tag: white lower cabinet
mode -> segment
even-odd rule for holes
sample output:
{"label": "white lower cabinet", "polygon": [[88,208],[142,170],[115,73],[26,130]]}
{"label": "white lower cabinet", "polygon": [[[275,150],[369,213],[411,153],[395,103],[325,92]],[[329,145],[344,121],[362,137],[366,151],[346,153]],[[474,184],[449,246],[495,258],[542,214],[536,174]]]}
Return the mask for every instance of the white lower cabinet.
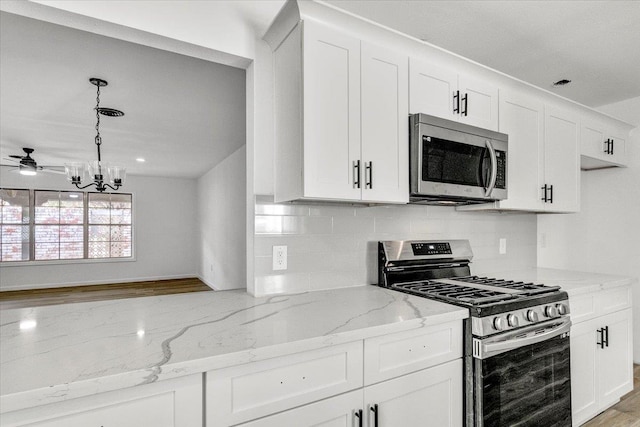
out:
{"label": "white lower cabinet", "polygon": [[113,391],[53,404],[1,414],[2,427],[28,426],[33,427],[138,427],[143,426],[166,427],[201,427],[203,422],[202,381],[202,373],[173,380],[167,380],[152,384]]}
{"label": "white lower cabinet", "polygon": [[427,420],[438,426],[461,426],[463,418],[462,409],[463,395],[462,338],[461,321],[457,320],[406,331],[289,355],[209,372],[206,375],[206,427],[225,427],[235,425],[258,427],[292,426],[301,427],[308,426],[383,427],[421,425]]}
{"label": "white lower cabinet", "polygon": [[[444,427],[462,426],[463,420],[462,400],[463,396],[463,373],[462,358],[450,362],[364,388],[364,406],[370,422],[366,426],[395,427],[430,425]],[[378,423],[370,421],[376,417],[374,411],[377,411]]]}
{"label": "white lower cabinet", "polygon": [[443,427],[462,426],[463,417],[462,410],[462,360],[458,359],[453,361],[417,372],[389,380],[354,391],[243,424],[242,427],[271,427],[292,426],[305,427],[310,426],[337,427],[367,426],[376,427],[398,427],[428,425]]}
{"label": "white lower cabinet", "polygon": [[[611,313],[606,302],[613,296],[620,297],[620,301],[627,303],[626,307],[630,305],[629,291],[627,287],[612,291],[604,291],[578,297],[574,305],[570,298],[572,320],[574,321],[571,332],[571,378],[573,425],[579,426],[619,401],[622,396],[633,389],[632,326],[631,308],[626,308]],[[585,318],[589,320],[578,321]]]}

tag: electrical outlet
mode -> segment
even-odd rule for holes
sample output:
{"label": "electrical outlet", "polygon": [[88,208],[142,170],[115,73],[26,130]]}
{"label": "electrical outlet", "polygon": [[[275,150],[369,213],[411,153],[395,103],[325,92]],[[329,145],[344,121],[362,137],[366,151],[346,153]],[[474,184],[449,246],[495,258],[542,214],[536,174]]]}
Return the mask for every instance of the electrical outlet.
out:
{"label": "electrical outlet", "polygon": [[507,252],[507,239],[505,238],[500,238],[499,241],[499,254],[506,254]]}
{"label": "electrical outlet", "polygon": [[283,246],[273,246],[272,259],[273,266],[272,267],[273,270],[287,270],[287,246],[285,245]]}

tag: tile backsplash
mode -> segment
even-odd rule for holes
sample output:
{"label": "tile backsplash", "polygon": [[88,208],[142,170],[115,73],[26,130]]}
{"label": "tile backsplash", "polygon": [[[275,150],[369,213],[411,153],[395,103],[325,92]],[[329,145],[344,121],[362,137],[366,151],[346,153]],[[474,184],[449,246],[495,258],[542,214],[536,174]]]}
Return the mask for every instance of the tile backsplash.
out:
{"label": "tile backsplash", "polygon": [[[427,239],[469,239],[474,253],[474,259],[471,268],[472,274],[483,274],[536,267],[536,214],[512,214],[481,212],[458,212],[452,207],[409,205],[387,206],[363,206],[336,204],[273,203],[271,197],[257,196],[255,206],[254,275],[256,295],[315,290],[371,284],[377,282],[377,241],[382,240]],[[272,249],[273,245],[286,245],[288,249],[288,269],[281,271],[272,271]],[[507,238],[507,253],[499,254],[499,238]]]}

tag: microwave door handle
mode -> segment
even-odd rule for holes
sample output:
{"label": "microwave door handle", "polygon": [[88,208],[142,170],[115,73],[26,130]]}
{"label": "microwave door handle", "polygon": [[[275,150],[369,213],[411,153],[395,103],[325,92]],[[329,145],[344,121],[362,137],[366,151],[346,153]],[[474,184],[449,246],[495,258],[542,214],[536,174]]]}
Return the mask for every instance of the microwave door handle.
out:
{"label": "microwave door handle", "polygon": [[491,162],[491,175],[490,179],[489,184],[486,189],[485,197],[489,197],[494,189],[497,177],[497,159],[495,151],[493,146],[490,140],[485,141],[486,146],[489,151]]}

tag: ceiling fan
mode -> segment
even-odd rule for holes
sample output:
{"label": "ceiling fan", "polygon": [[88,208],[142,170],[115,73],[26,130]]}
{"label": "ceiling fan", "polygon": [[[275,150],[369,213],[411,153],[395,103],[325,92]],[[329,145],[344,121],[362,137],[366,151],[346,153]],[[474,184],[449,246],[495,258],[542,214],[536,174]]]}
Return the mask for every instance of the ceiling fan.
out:
{"label": "ceiling fan", "polygon": [[35,175],[39,172],[55,173],[60,174],[64,174],[65,172],[61,170],[56,170],[54,166],[39,166],[35,160],[30,154],[34,152],[33,148],[24,147],[23,151],[27,154],[23,156],[19,155],[10,155],[4,159],[18,164],[12,165],[4,165],[2,166],[15,167],[22,175]]}

